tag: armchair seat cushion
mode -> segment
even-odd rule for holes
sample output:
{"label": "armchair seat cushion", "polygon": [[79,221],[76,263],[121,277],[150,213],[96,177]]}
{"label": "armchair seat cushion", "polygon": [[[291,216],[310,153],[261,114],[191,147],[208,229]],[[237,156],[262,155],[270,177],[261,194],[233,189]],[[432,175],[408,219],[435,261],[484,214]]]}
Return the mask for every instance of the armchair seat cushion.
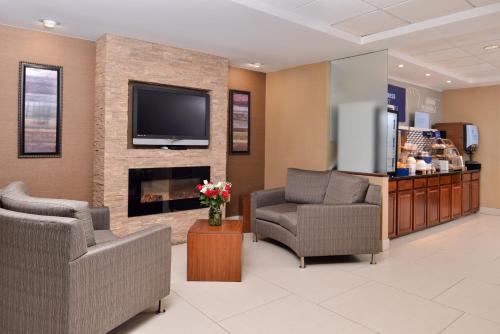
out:
{"label": "armchair seat cushion", "polygon": [[280,217],[282,213],[296,212],[297,208],[297,203],[290,203],[286,202],[281,204],[274,205],[261,207],[256,209],[256,218],[259,219],[279,224]]}
{"label": "armchair seat cushion", "polygon": [[282,213],[279,218],[278,222],[280,226],[286,229],[294,235],[297,235],[297,212],[285,212],[287,213]]}
{"label": "armchair seat cushion", "polygon": [[96,230],[95,232],[94,230],[95,240],[97,245],[107,242],[112,241],[119,239],[118,237],[109,230]]}

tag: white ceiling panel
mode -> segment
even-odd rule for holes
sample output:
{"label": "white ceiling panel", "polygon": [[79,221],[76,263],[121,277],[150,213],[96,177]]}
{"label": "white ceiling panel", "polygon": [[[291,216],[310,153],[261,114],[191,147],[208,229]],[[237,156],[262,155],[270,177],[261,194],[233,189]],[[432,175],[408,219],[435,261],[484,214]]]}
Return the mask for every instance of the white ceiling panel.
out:
{"label": "white ceiling panel", "polygon": [[444,68],[451,69],[469,66],[478,65],[482,63],[484,63],[484,61],[480,59],[475,56],[469,56],[465,57],[451,59],[447,59],[436,63],[437,65],[442,67]]}
{"label": "white ceiling panel", "polygon": [[489,71],[494,71],[498,69],[494,66],[490,64],[486,63],[483,63],[478,65],[468,66],[457,69],[457,73],[458,72],[465,75],[470,76],[474,75],[474,73],[484,72]]}
{"label": "white ceiling panel", "polygon": [[420,54],[416,56],[415,57],[423,61],[428,62],[438,62],[455,58],[459,58],[468,56],[470,55],[466,52],[458,48],[451,48],[449,49],[433,52],[422,54]]}
{"label": "white ceiling panel", "polygon": [[359,36],[363,36],[400,27],[407,24],[406,22],[396,18],[380,10],[379,11],[371,12],[342,22],[338,24],[334,25],[334,27],[348,32]]}
{"label": "white ceiling panel", "polygon": [[500,45],[500,38],[497,38],[497,39],[485,41],[484,42],[467,45],[464,45],[460,46],[460,48],[472,54],[476,55],[480,55],[492,53],[495,53],[499,51],[499,49],[487,50],[484,49],[485,46],[494,45]]}
{"label": "white ceiling panel", "polygon": [[435,39],[425,42],[412,44],[410,40],[406,41],[409,44],[402,47],[397,48],[397,50],[411,55],[415,55],[422,54],[449,49],[454,47],[454,45],[445,39]]}
{"label": "white ceiling panel", "polygon": [[294,12],[309,19],[329,24],[333,24],[376,10],[377,8],[365,2],[358,0],[337,0],[333,1],[329,0],[318,0],[306,5],[295,9]]}
{"label": "white ceiling panel", "polygon": [[499,52],[495,52],[479,56],[479,58],[486,62],[491,64],[495,66],[500,66],[500,50]]}
{"label": "white ceiling panel", "polygon": [[379,8],[383,8],[391,6],[402,3],[409,0],[364,0],[364,1],[373,5]]}
{"label": "white ceiling panel", "polygon": [[[314,1],[316,0],[262,0],[265,3],[278,8],[286,10],[291,10],[301,6],[305,5]],[[258,0],[256,1],[262,1]]]}
{"label": "white ceiling panel", "polygon": [[481,80],[483,79],[497,77],[497,78],[500,77],[500,70],[496,69],[497,70],[479,71],[481,72],[470,73],[469,76],[470,77],[476,80]]}
{"label": "white ceiling panel", "polygon": [[477,31],[469,33],[463,34],[459,34],[455,36],[447,38],[449,39],[447,40],[457,46],[474,44],[484,42],[490,41],[499,38],[500,34],[500,23],[499,21],[498,26]]}
{"label": "white ceiling panel", "polygon": [[468,0],[470,3],[477,7],[482,6],[490,5],[493,4],[500,3],[500,0]]}
{"label": "white ceiling panel", "polygon": [[389,7],[384,10],[404,20],[411,22],[417,22],[462,11],[473,8],[469,3],[464,0],[411,0],[400,4]]}

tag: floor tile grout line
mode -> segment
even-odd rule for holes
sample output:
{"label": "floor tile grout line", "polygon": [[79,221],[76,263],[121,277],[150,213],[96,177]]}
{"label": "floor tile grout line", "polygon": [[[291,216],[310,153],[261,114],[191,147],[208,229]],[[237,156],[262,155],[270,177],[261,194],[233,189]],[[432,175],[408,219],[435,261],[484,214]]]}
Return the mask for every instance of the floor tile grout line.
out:
{"label": "floor tile grout line", "polygon": [[459,284],[468,278],[469,277],[465,276],[464,277],[446,289],[440,293],[436,295],[431,298],[430,299],[430,300],[435,301],[435,299],[436,299],[444,294]]}
{"label": "floor tile grout line", "polygon": [[222,326],[214,319],[207,314],[199,308],[191,303],[177,292],[176,291],[176,295],[203,315],[209,320],[214,323],[225,332],[230,334],[231,333]]}
{"label": "floor tile grout line", "polygon": [[467,313],[463,312],[462,313],[462,314],[455,319],[446,326],[440,331],[437,333],[440,334],[442,333],[450,327],[460,319]]}
{"label": "floor tile grout line", "polygon": [[219,323],[223,322],[232,318],[235,317],[242,315],[255,310],[259,308],[263,307],[280,300],[290,297],[290,294],[287,294],[287,295],[279,297],[264,303],[257,306],[252,307],[244,311],[234,314],[222,319],[217,321]]}

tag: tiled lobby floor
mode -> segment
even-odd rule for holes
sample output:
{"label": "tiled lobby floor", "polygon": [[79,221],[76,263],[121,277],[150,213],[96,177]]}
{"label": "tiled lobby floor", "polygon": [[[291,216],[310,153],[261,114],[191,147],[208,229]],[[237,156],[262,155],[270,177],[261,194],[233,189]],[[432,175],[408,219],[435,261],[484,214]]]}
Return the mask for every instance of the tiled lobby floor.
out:
{"label": "tiled lobby floor", "polygon": [[378,256],[378,265],[369,265],[368,256],[309,259],[306,270],[298,268],[298,258],[285,248],[263,240],[253,244],[250,233],[245,236],[243,282],[237,283],[186,282],[186,244],[174,246],[172,262],[172,293],[167,299],[167,312],[160,315],[146,312],[135,317],[111,333],[288,333],[342,333],[427,334],[437,333],[452,334],[465,334],[500,333],[500,217],[478,214],[392,241],[390,250]]}

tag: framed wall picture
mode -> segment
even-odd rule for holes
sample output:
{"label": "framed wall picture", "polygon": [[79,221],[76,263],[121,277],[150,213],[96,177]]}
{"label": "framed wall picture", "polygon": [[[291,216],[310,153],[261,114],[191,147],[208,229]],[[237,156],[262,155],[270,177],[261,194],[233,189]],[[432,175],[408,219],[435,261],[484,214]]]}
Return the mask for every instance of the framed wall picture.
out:
{"label": "framed wall picture", "polygon": [[20,62],[19,69],[19,137],[18,141],[20,158],[49,157],[61,157],[61,124],[62,102],[62,67],[58,66],[37,64],[24,62]]}
{"label": "framed wall picture", "polygon": [[229,132],[230,150],[231,154],[250,154],[250,98],[251,100],[250,92],[235,90],[230,90],[229,95]]}

